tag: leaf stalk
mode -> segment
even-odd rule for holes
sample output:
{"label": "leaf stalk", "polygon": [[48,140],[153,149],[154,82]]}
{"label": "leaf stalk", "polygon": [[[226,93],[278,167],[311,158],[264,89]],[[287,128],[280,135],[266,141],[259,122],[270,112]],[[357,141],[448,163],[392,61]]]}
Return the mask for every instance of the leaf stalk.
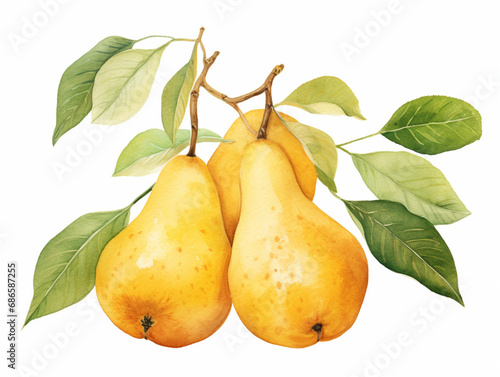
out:
{"label": "leaf stalk", "polygon": [[346,145],[359,141],[375,136],[379,135],[380,133],[380,131],[377,132],[363,137],[362,137],[346,142],[342,143],[337,145],[337,148],[339,148]]}

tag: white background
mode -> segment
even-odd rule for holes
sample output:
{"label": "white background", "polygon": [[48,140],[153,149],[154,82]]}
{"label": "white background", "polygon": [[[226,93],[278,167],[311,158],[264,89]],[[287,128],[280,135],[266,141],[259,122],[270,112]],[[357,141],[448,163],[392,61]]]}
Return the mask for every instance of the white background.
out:
{"label": "white background", "polygon": [[[116,328],[99,308],[94,292],[76,306],[34,321],[19,334],[18,365],[34,376],[142,375],[295,376],[318,374],[333,376],[444,376],[498,375],[499,301],[498,194],[500,190],[498,179],[498,102],[500,98],[500,26],[496,1],[418,0],[385,1],[277,1],[251,0],[132,1],[62,0],[47,15],[46,0],[0,1],[1,85],[0,162],[1,166],[0,241],[0,313],[6,313],[6,261],[18,262],[18,312],[23,322],[32,297],[32,277],[39,252],[50,238],[83,213],[124,207],[157,178],[111,178],[119,152],[139,131],[161,127],[159,106],[162,86],[189,58],[191,44],[174,44],[165,51],[157,82],[148,101],[139,114],[122,125],[105,128],[90,124],[89,117],[52,147],[51,138],[54,126],[57,86],[64,69],[105,36],[116,35],[137,39],[154,33],[195,39],[200,25],[207,28],[204,41],[209,53],[217,49],[222,53],[208,75],[211,85],[232,96],[257,88],[275,64],[285,63],[285,71],[275,80],[274,95],[276,103],[305,81],[325,74],[343,78],[358,97],[365,122],[343,117],[314,116],[291,108],[284,109],[304,122],[327,131],[339,143],[378,131],[401,104],[427,94],[451,95],[472,102],[483,115],[483,139],[461,150],[428,157],[445,174],[472,215],[458,223],[438,228],[454,253],[465,309],[451,300],[437,296],[413,280],[388,271],[369,254],[370,280],[364,304],[355,326],[338,339],[299,350],[270,345],[246,332],[233,311],[219,332],[203,342],[180,349],[169,349],[130,337]],[[237,115],[229,107],[204,93],[200,98],[200,125],[223,135]],[[337,179],[340,196],[356,200],[374,198],[359,178],[349,158],[341,154]],[[360,237],[341,203],[318,184],[316,204]],[[398,146],[379,136],[350,146],[351,151],[401,150]],[[198,153],[206,162],[216,145],[200,144]],[[71,161],[70,171],[58,176],[53,168]],[[244,110],[262,106],[263,97],[243,105]],[[26,39],[18,48],[10,41],[15,34]],[[1,355],[7,347],[6,335],[0,335]],[[7,371],[5,356],[0,357],[1,376]],[[35,30],[23,30],[27,21],[38,24]],[[351,56],[342,51],[347,45],[357,49]],[[94,143],[90,148],[87,133],[93,131]],[[142,46],[156,46],[159,41],[149,41]],[[7,326],[3,325],[0,334],[7,334]],[[144,200],[133,210],[135,216]]]}

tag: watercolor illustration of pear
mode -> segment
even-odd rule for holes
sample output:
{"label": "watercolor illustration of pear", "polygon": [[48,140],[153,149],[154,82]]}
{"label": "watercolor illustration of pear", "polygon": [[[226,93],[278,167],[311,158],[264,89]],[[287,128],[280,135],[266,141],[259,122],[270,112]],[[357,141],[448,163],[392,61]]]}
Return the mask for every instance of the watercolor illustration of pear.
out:
{"label": "watercolor illustration of pear", "polygon": [[162,346],[181,347],[200,341],[210,336],[222,325],[230,311],[231,303],[227,277],[231,248],[225,231],[216,187],[205,163],[197,157],[179,156],[173,159],[163,168],[147,202],[139,215],[122,231],[105,246],[98,263],[96,277],[96,292],[103,310],[115,325],[128,334],[137,338],[145,338]]}
{"label": "watercolor illustration of pear", "polygon": [[353,325],[359,313],[367,287],[368,277],[368,268],[365,254],[357,239],[348,231],[322,211],[306,197],[298,184],[292,167],[286,155],[276,143],[268,140],[257,140],[247,147],[241,160],[241,184],[242,202],[241,213],[234,240],[229,272],[229,284],[234,307],[241,320],[253,334],[270,343],[297,348],[309,346],[319,341],[328,341],[341,335]]}
{"label": "watercolor illustration of pear", "polygon": [[[238,118],[231,126],[223,138],[230,140],[235,140],[231,143],[221,143],[207,164],[212,175],[219,192],[225,227],[230,241],[232,242],[240,213],[240,198],[241,194],[239,182],[241,158],[246,147],[256,139],[256,135],[247,128],[242,119]],[[306,197],[312,200],[315,192],[317,176],[315,166],[307,155],[300,142],[283,124],[276,114],[272,112],[268,122],[267,133],[267,139],[276,142],[283,150],[290,161],[301,189]],[[250,127],[257,133],[261,125],[264,112],[263,109],[250,111],[244,114]],[[286,114],[280,113],[284,120],[290,122],[298,122]]]}

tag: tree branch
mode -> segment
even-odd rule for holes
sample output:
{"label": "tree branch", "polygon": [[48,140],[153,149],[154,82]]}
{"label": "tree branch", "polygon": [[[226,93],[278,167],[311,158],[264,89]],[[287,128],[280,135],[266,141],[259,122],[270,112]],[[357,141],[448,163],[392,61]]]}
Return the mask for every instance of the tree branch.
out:
{"label": "tree branch", "polygon": [[196,146],[198,131],[198,101],[199,93],[200,89],[204,82],[209,69],[213,64],[220,52],[216,51],[213,55],[204,61],[204,66],[202,71],[200,75],[196,81],[191,92],[190,99],[190,105],[191,127],[191,133],[190,148],[187,155],[194,157],[195,155]]}
{"label": "tree branch", "polygon": [[[196,144],[198,132],[198,116],[197,107],[199,94],[202,87],[213,96],[223,101],[236,110],[248,129],[259,139],[265,138],[269,119],[273,106],[271,91],[273,80],[284,68],[283,64],[275,66],[262,85],[256,89],[248,93],[235,97],[229,97],[210,86],[206,79],[208,71],[215,61],[220,52],[216,51],[210,58],[205,58],[206,53],[203,45],[203,69],[195,83],[191,92],[190,106],[191,124],[191,134],[190,147],[187,156],[195,156]],[[263,93],[266,95],[266,104],[263,119],[258,133],[256,133],[249,125],[238,105],[238,104]],[[201,37],[204,29],[202,28],[198,37],[201,45]]]}

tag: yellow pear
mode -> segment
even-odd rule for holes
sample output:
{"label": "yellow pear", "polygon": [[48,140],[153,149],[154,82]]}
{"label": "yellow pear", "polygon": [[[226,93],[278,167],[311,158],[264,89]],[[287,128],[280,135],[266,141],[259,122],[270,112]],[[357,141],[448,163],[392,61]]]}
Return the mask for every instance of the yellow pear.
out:
{"label": "yellow pear", "polygon": [[146,338],[162,346],[181,347],[207,338],[223,324],[231,308],[227,277],[231,248],[225,231],[216,187],[205,163],[197,157],[179,156],[173,159],[163,168],[147,202],[139,215],[129,225],[107,244],[99,259],[96,275],[96,293],[102,308],[114,324],[129,335],[138,338]]}
{"label": "yellow pear", "polygon": [[[226,139],[235,141],[231,143],[221,143],[207,164],[219,192],[225,227],[230,241],[232,242],[240,214],[240,190],[239,179],[241,158],[246,147],[256,139],[256,135],[249,130],[239,117],[231,126],[225,135]],[[314,196],[317,176],[315,166],[305,152],[300,142],[283,124],[276,114],[271,113],[267,130],[267,139],[276,142],[284,151],[291,163],[300,187],[307,198],[312,200]],[[253,110],[244,114],[250,126],[256,133],[260,127],[265,110]],[[298,122],[288,115],[280,113],[284,120],[291,122]]]}
{"label": "yellow pear", "polygon": [[240,219],[235,235],[229,271],[229,284],[234,306],[241,320],[252,333],[270,343],[297,348],[309,346],[319,341],[328,341],[341,335],[351,327],[356,319],[364,298],[368,280],[368,268],[365,254],[359,243],[352,234],[323,212],[305,196],[297,183],[292,167],[286,155],[276,143],[268,140],[257,140],[246,148],[241,163],[241,181],[242,203]]}

